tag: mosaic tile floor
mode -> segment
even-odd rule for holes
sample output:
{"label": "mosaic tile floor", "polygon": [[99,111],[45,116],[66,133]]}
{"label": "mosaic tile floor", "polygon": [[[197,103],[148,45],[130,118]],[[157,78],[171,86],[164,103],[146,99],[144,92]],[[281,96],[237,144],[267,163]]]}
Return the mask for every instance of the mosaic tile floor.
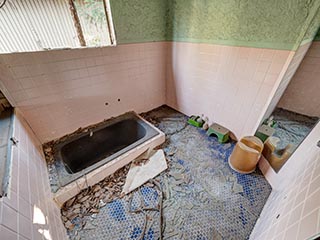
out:
{"label": "mosaic tile floor", "polygon": [[[236,173],[228,165],[228,158],[232,151],[235,143],[219,144],[215,137],[207,138],[205,131],[186,124],[187,117],[167,107],[161,107],[150,112],[143,114],[145,118],[153,123],[166,134],[166,141],[161,147],[165,151],[168,162],[169,169],[156,178],[160,181],[162,190],[164,194],[163,207],[163,239],[248,239],[256,221],[271,191],[271,187],[259,171],[246,175]],[[154,210],[137,213],[133,213],[129,211],[144,206],[155,208],[159,205],[159,193],[156,188],[149,187],[145,185],[134,192],[131,201],[126,198],[116,200],[108,204],[91,220],[93,227],[79,232],[80,239],[160,239],[160,212]]]}

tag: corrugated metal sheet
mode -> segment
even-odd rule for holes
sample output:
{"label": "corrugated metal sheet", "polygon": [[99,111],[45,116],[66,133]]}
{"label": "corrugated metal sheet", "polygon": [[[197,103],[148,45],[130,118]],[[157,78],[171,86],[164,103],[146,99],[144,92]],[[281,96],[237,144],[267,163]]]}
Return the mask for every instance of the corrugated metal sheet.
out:
{"label": "corrugated metal sheet", "polygon": [[36,51],[55,48],[72,48],[80,46],[71,16],[68,4],[65,0],[29,0],[25,1],[17,0],[8,0],[4,7],[0,9],[0,52],[3,53],[17,52]]}

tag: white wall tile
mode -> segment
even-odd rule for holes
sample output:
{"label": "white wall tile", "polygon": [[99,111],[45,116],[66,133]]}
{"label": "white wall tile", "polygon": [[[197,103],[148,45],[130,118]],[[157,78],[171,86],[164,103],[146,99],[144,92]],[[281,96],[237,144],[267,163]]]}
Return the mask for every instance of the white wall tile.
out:
{"label": "white wall tile", "polygon": [[319,210],[316,210],[313,212],[301,219],[299,229],[298,235],[298,239],[307,239],[313,236],[317,233],[317,223],[319,215]]}
{"label": "white wall tile", "polygon": [[310,195],[308,195],[308,197],[304,203],[304,209],[303,207],[302,217],[303,217],[309,214],[313,211],[317,209],[319,209],[320,201],[320,189],[314,193]]}
{"label": "white wall tile", "polygon": [[[132,110],[139,112],[150,110],[165,103],[165,64],[167,43],[158,42],[156,43],[147,43],[123,45],[99,49],[65,50],[52,51],[48,52],[8,54],[2,56],[2,67],[6,67],[9,78],[0,77],[0,81],[12,96],[12,104],[20,109],[42,143],[60,137],[77,129],[123,113]],[[31,57],[35,61],[30,61]],[[108,107],[104,104],[108,102]],[[120,98],[121,102],[116,101]]]}
{"label": "white wall tile", "polygon": [[[320,212],[320,188],[316,185],[320,176],[320,172],[318,168],[320,161],[320,150],[316,145],[320,135],[320,123],[318,123],[312,131],[293,154],[289,160],[278,173],[274,183],[274,187],[255,226],[250,238],[254,240],[257,239],[277,239],[280,237],[286,240],[296,239],[297,240],[304,240],[309,238],[320,232],[319,226]],[[265,226],[270,226],[270,233],[262,231]]]}
{"label": "white wall tile", "polygon": [[27,218],[21,214],[19,214],[18,221],[18,230],[19,234],[23,236],[24,238],[32,240],[32,222]]}
{"label": "white wall tile", "polygon": [[320,42],[313,42],[311,46],[294,76],[288,87],[281,98],[279,102],[279,106],[286,109],[311,116],[316,116],[320,117],[320,93],[319,95],[320,87],[319,75],[320,63],[320,55],[317,55],[317,53],[320,48]]}
{"label": "white wall tile", "polygon": [[[272,97],[270,101],[267,106],[267,110],[265,111],[263,119],[269,117],[279,102],[282,96],[286,90],[290,82],[298,67],[302,61],[309,48],[311,45],[311,43],[307,43],[299,47],[297,51],[295,52],[293,57],[289,64],[286,68],[283,68],[283,76],[278,83],[275,84],[276,87],[274,92],[272,93]],[[277,73],[280,68],[280,66],[278,60],[274,60],[277,62],[275,62],[273,67],[269,69],[270,73],[275,72],[273,73]],[[278,55],[279,59],[283,59],[284,57],[282,53]]]}
{"label": "white wall tile", "polygon": [[[242,47],[223,46],[208,44],[182,43],[169,43],[172,45],[168,47],[166,97],[167,95],[167,104],[188,115],[197,114],[204,114],[208,116],[211,121],[215,121],[228,128],[239,138],[245,135],[253,134],[257,123],[262,112],[262,108],[267,101],[283,67],[284,67],[291,51],[282,51],[266,49],[257,49]],[[219,66],[216,73],[216,68],[211,67],[215,65]]]}
{"label": "white wall tile", "polygon": [[6,240],[17,240],[17,236],[15,232],[14,232],[10,229],[9,229],[4,226],[0,226],[0,234],[1,238],[2,238]]}
{"label": "white wall tile", "polygon": [[18,212],[14,209],[11,208],[5,204],[3,204],[2,207],[2,212],[1,225],[2,225],[10,229],[15,232],[17,232],[18,224]]}
{"label": "white wall tile", "polygon": [[[16,113],[14,121],[14,135],[19,141],[18,145],[13,147],[12,157],[13,165],[10,182],[8,197],[3,197],[0,201],[0,239],[33,239],[43,239],[43,235],[38,230],[49,230],[52,240],[61,239],[66,239],[66,233],[61,221],[59,212],[53,208],[48,208],[48,206],[54,206],[50,190],[48,179],[48,175],[44,158],[39,151],[40,142],[35,137],[22,117],[20,113]],[[39,207],[43,214],[50,222],[54,221],[53,225],[46,225],[34,224],[34,217],[33,212],[35,207]]]}
{"label": "white wall tile", "polygon": [[287,240],[296,240],[298,236],[299,224],[300,223],[297,223],[293,225],[292,226],[285,230],[285,234],[284,239]]}

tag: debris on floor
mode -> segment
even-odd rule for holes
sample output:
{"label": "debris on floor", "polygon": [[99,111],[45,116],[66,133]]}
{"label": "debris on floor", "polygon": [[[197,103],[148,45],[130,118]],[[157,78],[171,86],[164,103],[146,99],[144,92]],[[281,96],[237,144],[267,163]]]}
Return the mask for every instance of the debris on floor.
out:
{"label": "debris on floor", "polygon": [[272,135],[281,139],[281,141],[277,147],[281,149],[285,148],[289,143],[297,147],[304,139],[308,135],[319,119],[319,117],[308,116],[297,113],[280,108],[276,108],[272,114],[276,123],[274,127],[275,131],[276,132]]}
{"label": "debris on floor", "polygon": [[244,175],[234,172],[228,165],[228,159],[234,147],[235,142],[221,144],[216,137],[207,137],[205,130],[183,125],[188,117],[167,107],[161,107],[142,115],[146,120],[151,119],[156,126],[166,134],[166,141],[162,147],[165,151],[169,166],[168,170],[160,176],[164,194],[163,208],[164,224],[165,228],[163,234],[164,238],[177,239],[247,239],[258,217],[271,190],[270,186],[258,170],[250,175]]}
{"label": "debris on floor", "polygon": [[47,163],[47,167],[49,175],[49,181],[51,189],[51,190],[53,193],[57,192],[60,186],[56,169],[54,163],[54,152],[53,148],[54,144],[55,141],[50,141],[52,142],[47,143],[42,146],[43,148],[44,155]]}
{"label": "debris on floor", "polygon": [[168,168],[152,180],[147,182],[125,196],[121,192],[130,167],[127,166],[98,184],[81,192],[78,196],[66,202],[62,210],[62,217],[71,239],[97,240],[102,239],[159,239],[163,236],[163,239],[248,239],[256,221],[272,189],[258,170],[251,174],[244,175],[234,172],[228,165],[228,159],[234,147],[234,142],[220,144],[216,138],[207,136],[205,130],[188,125],[187,121],[188,117],[168,107],[164,106],[141,115],[155,125],[166,134],[166,141],[162,146],[167,162]]}
{"label": "debris on floor", "polygon": [[[142,205],[133,209],[132,205],[133,194],[126,196],[126,200],[129,204],[128,212],[133,214],[142,213],[146,216],[144,226],[145,229],[148,223],[153,219],[148,216],[148,212],[152,211],[156,211],[160,214],[159,219],[162,217],[162,191],[159,182],[152,179],[168,168],[163,150],[149,150],[131,163],[131,168],[129,164],[97,184],[82,191],[76,196],[67,201],[62,208],[61,212],[63,222],[68,232],[70,239],[87,239],[87,237],[83,237],[82,233],[96,229],[95,220],[101,209],[113,201],[121,199],[127,194],[144,184],[147,187],[155,188],[156,190],[159,202],[155,207],[150,207],[140,200],[141,204]],[[159,220],[159,227],[160,231],[162,227],[162,220]],[[134,192],[139,194],[143,189],[142,188]]]}
{"label": "debris on floor", "polygon": [[89,221],[88,223],[88,217],[94,218],[95,214],[99,213],[100,208],[104,207],[108,203],[112,202],[113,200],[121,198],[123,195],[121,194],[123,185],[124,185],[126,176],[130,166],[125,166],[106,178],[102,181],[97,184],[82,191],[76,196],[68,200],[64,205],[61,210],[62,218],[64,224],[66,228],[69,232],[69,236],[77,236],[78,232],[84,229],[92,228],[95,226]]}
{"label": "debris on floor", "polygon": [[154,219],[156,219],[155,215],[152,216],[152,211],[154,211],[159,214],[158,215],[157,223],[158,227],[159,239],[162,240],[163,238],[163,218],[162,214],[163,208],[163,194],[162,189],[160,183],[156,180],[150,179],[148,184],[146,185],[149,187],[155,187],[157,196],[158,196],[158,203],[155,204],[155,206],[149,206],[149,204],[142,200],[144,199],[143,194],[143,188],[139,188],[141,190],[136,192],[141,193],[139,197],[140,197],[140,204],[138,208],[137,207],[133,209],[132,206],[132,201],[134,197],[133,193],[130,195],[129,204],[129,212],[135,214],[139,213],[143,213],[145,215],[145,219],[141,233],[140,239],[144,239],[145,237],[148,224],[148,222],[151,222],[150,226],[151,225],[155,223]]}
{"label": "debris on floor", "polygon": [[[134,160],[131,165],[127,175],[125,184],[123,188],[123,193],[126,194],[134,190],[139,187],[145,183],[150,179],[152,179],[158,175],[162,172],[167,169],[167,165],[165,157],[163,150],[154,150],[148,151],[141,156]],[[146,160],[144,163],[140,162]]]}

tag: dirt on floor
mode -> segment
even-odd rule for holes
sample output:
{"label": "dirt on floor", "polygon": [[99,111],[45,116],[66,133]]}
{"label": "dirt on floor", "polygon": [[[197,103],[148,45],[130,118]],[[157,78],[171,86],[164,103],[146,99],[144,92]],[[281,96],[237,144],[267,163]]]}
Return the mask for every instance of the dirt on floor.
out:
{"label": "dirt on floor", "polygon": [[168,169],[155,178],[153,182],[149,182],[124,197],[120,194],[129,166],[124,167],[94,186],[84,190],[79,194],[65,203],[61,211],[62,219],[68,231],[70,239],[181,239],[248,239],[248,238],[270,192],[271,188],[259,171],[246,175],[236,173],[228,165],[228,158],[234,146],[234,142],[220,144],[215,137],[208,137],[203,129],[199,129],[187,124],[188,117],[166,106],[161,107],[140,115],[156,126],[166,134],[166,142],[158,147],[164,150],[168,165]]}

